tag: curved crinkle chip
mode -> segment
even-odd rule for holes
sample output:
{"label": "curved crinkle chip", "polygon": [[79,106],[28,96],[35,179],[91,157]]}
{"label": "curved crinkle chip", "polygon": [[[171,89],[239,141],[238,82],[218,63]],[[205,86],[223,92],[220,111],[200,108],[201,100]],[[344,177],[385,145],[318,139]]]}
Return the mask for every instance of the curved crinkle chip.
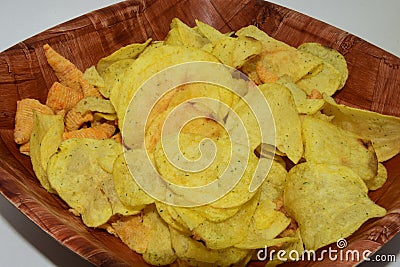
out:
{"label": "curved crinkle chip", "polygon": [[343,129],[350,131],[367,140],[371,140],[379,162],[382,162],[388,160],[400,152],[400,118],[381,114],[374,112],[350,107],[336,103],[333,98],[323,95],[326,102],[322,112],[327,115],[334,116],[331,122]]}
{"label": "curved crinkle chip", "polygon": [[54,192],[49,183],[46,170],[48,162],[51,156],[56,153],[59,146],[62,141],[62,135],[64,131],[64,126],[63,117],[60,115],[51,115],[39,113],[34,111],[33,116],[33,128],[31,138],[29,143],[30,145],[30,155],[33,168],[37,178],[45,189],[50,192]]}
{"label": "curved crinkle chip", "polygon": [[27,99],[29,98],[17,101],[17,108],[15,118],[14,141],[18,144],[23,144],[29,141],[31,135],[33,124],[33,114],[34,110],[41,113],[46,114],[54,114],[51,108],[42,104],[38,101],[34,99]]}
{"label": "curved crinkle chip", "polygon": [[49,161],[47,170],[48,178],[51,186],[57,193],[69,206],[82,215],[83,222],[90,227],[97,227],[105,223],[115,214],[130,215],[137,214],[144,206],[132,207],[123,205],[120,201],[114,189],[112,174],[104,170],[99,163],[103,158],[113,161],[122,151],[121,145],[112,140],[99,140],[83,138],[67,140],[62,142],[57,153],[52,156]]}
{"label": "curved crinkle chip", "polygon": [[85,128],[77,130],[70,131],[68,132],[64,132],[63,137],[64,140],[76,138],[80,138],[101,139],[107,139],[112,137],[115,132],[116,128],[115,126],[107,123],[102,123],[104,124],[97,125],[89,128]]}
{"label": "curved crinkle chip", "polygon": [[364,222],[371,218],[384,216],[386,213],[385,209],[375,204],[368,196],[368,189],[361,178],[348,167],[339,165],[321,164],[306,162],[297,165],[290,170],[285,184],[284,201],[285,208],[294,219],[298,222],[302,238],[307,249],[315,250],[328,244],[335,242],[341,238],[346,238],[359,228]]}
{"label": "curved crinkle chip", "polygon": [[54,82],[49,91],[47,96],[46,105],[53,109],[56,112],[63,110],[68,111],[73,107],[84,97],[83,93],[79,90],[75,89],[65,86],[58,82]]}
{"label": "curved crinkle chip", "polygon": [[308,116],[304,118],[302,125],[305,148],[304,156],[307,161],[317,163],[325,163],[343,165],[349,167],[355,172],[364,180],[369,180],[375,177],[377,173],[378,163],[375,151],[370,141],[361,138],[353,133],[340,128],[329,122],[313,117]]}
{"label": "curved crinkle chip", "polygon": [[74,108],[70,110],[69,110],[67,114],[65,116],[65,127],[66,131],[73,131],[77,130],[86,122],[93,121],[94,118],[92,113],[90,112],[83,114],[79,112],[77,112]]}

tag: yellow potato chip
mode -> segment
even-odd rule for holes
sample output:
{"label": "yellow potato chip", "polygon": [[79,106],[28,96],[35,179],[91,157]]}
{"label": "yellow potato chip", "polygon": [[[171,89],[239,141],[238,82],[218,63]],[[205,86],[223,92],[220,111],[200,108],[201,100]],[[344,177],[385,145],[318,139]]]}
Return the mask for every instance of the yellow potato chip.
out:
{"label": "yellow potato chip", "polygon": [[168,226],[161,218],[158,214],[156,208],[152,205],[147,207],[144,211],[143,220],[143,225],[148,227],[150,230],[148,242],[146,250],[143,254],[143,259],[149,264],[158,266],[167,265],[175,261],[176,257],[175,253],[172,247],[171,236],[170,231]]}
{"label": "yellow potato chip", "polygon": [[[193,266],[232,266],[240,261],[245,258],[251,252],[248,250],[236,248],[231,247],[223,249],[208,249],[205,245],[174,229],[170,227],[171,235],[172,245],[175,252],[178,258],[187,262],[188,265]],[[245,266],[246,262],[244,262],[244,265],[239,266]]]}
{"label": "yellow potato chip", "polygon": [[374,112],[350,107],[335,103],[335,102],[331,97],[324,96],[326,104],[323,110],[323,113],[330,116],[334,116],[331,122],[336,125],[344,129],[354,133],[367,140],[371,140],[377,155],[379,163],[385,161],[391,158],[400,152],[400,118],[392,116],[384,115]]}
{"label": "yellow potato chip", "polygon": [[30,155],[33,168],[38,179],[43,187],[50,192],[54,192],[49,183],[46,170],[47,170],[47,164],[51,156],[56,153],[59,146],[62,141],[62,136],[64,129],[63,117],[59,115],[49,115],[34,111],[33,116],[33,128],[29,144],[30,144]]}
{"label": "yellow potato chip", "polygon": [[101,75],[104,81],[104,85],[99,87],[98,86],[99,91],[104,97],[109,98],[111,90],[116,82],[120,79],[120,75],[122,75],[127,68],[136,60],[133,59],[125,59],[115,62],[107,67],[103,72]]}
{"label": "yellow potato chip", "polygon": [[128,206],[136,206],[150,204],[154,202],[154,199],[141,189],[132,176],[127,166],[125,161],[124,154],[121,154],[115,159],[112,171],[115,190],[119,198],[122,203]]}
{"label": "yellow potato chip", "polygon": [[229,36],[227,36],[211,26],[198,20],[195,20],[197,27],[198,31],[212,43],[213,45],[217,43],[220,39],[224,39],[228,37]]}
{"label": "yellow potato chip", "polygon": [[[260,70],[264,70],[266,76],[265,81],[270,81],[268,77],[270,76],[279,78],[284,75],[286,75],[292,78],[295,83],[322,64],[322,60],[315,56],[306,52],[301,51],[294,49],[289,49],[287,50],[279,50],[275,52],[264,52],[260,54],[261,57],[259,62],[258,62]],[[259,75],[262,72],[258,72]],[[262,81],[264,80],[260,77]]]}
{"label": "yellow potato chip", "polygon": [[53,155],[49,161],[47,170],[48,178],[51,186],[57,193],[69,206],[82,215],[82,219],[85,224],[90,227],[97,227],[104,224],[115,214],[128,215],[137,214],[144,206],[132,207],[123,205],[120,201],[115,191],[114,187],[112,174],[103,169],[100,164],[102,159],[106,159],[113,162],[118,155],[122,152],[121,146],[113,140],[99,140],[84,138],[66,140],[62,142],[57,153]]}
{"label": "yellow potato chip", "polygon": [[364,180],[369,180],[375,177],[377,173],[378,164],[375,152],[371,142],[368,140],[364,140],[353,133],[342,129],[328,122],[312,117],[305,117],[302,124],[305,148],[305,152],[304,154],[306,161],[317,163],[335,164],[347,166],[355,172]]}
{"label": "yellow potato chip", "polygon": [[84,114],[89,111],[96,112],[106,113],[111,114],[115,113],[115,110],[113,106],[110,101],[110,100],[99,98],[94,96],[90,96],[84,98],[77,103],[74,108],[74,111]]}
{"label": "yellow potato chip", "polygon": [[88,83],[96,87],[104,87],[104,79],[100,75],[97,70],[95,66],[90,66],[92,67],[87,68],[83,74],[84,79],[88,81]]}
{"label": "yellow potato chip", "polygon": [[14,141],[18,144],[23,144],[28,142],[30,138],[33,126],[33,112],[36,111],[45,114],[54,114],[51,108],[42,104],[38,101],[34,99],[24,99],[17,102],[17,108],[15,118]]}
{"label": "yellow potato chip", "polygon": [[189,235],[190,233],[189,229],[188,228],[186,224],[185,226],[181,220],[177,220],[175,214],[174,214],[169,211],[171,207],[167,204],[157,201],[155,202],[157,211],[162,219],[171,227],[176,230]]}
{"label": "yellow potato chip", "polygon": [[170,45],[175,45],[188,46],[195,47],[200,49],[209,42],[207,38],[200,34],[199,31],[192,28],[187,25],[177,18],[174,18],[171,23],[170,30],[167,36],[164,41],[165,44]]}
{"label": "yellow potato chip", "polygon": [[193,233],[195,239],[204,241],[206,246],[207,247],[213,249],[221,249],[233,246],[241,241],[245,237],[250,226],[251,219],[258,204],[259,194],[256,194],[253,198],[246,202],[241,208],[234,216],[227,219],[221,222],[212,222],[207,220],[200,224],[200,225],[193,229],[192,233]]}
{"label": "yellow potato chip", "polygon": [[349,168],[341,165],[321,164],[317,164],[308,162],[299,164],[292,168],[289,172],[285,186],[284,198],[285,208],[294,219],[298,222],[302,238],[306,249],[311,250],[315,250],[328,244],[335,242],[341,238],[346,238],[356,230],[367,220],[371,218],[384,216],[386,213],[385,209],[377,205],[367,197],[368,189],[361,178]]}
{"label": "yellow potato chip", "polygon": [[123,126],[126,110],[130,102],[133,95],[146,80],[156,73],[168,67],[182,63],[196,61],[204,61],[219,62],[215,57],[208,53],[195,48],[163,45],[148,50],[145,53],[141,54],[125,72],[125,78],[116,82],[111,92],[110,99],[113,104],[118,116],[118,121],[120,129],[123,129]]}
{"label": "yellow potato chip", "polygon": [[[313,90],[317,90],[322,93],[324,93],[330,96],[334,94],[339,89],[341,81],[341,73],[336,69],[328,62],[324,62],[316,68],[308,72],[310,73],[304,76],[299,80],[295,83],[309,95],[311,95]],[[306,51],[302,53],[307,53]]]}
{"label": "yellow potato chip", "polygon": [[365,181],[365,183],[367,186],[369,190],[376,190],[382,187],[386,181],[388,177],[386,168],[382,163],[378,163],[378,167],[377,174],[373,179]]}
{"label": "yellow potato chip", "polygon": [[308,52],[320,58],[326,62],[332,65],[335,69],[339,71],[341,77],[340,80],[340,84],[338,89],[341,89],[345,84],[348,77],[348,73],[347,64],[344,56],[337,51],[333,49],[324,46],[318,43],[304,43],[298,47],[299,50]]}
{"label": "yellow potato chip", "polygon": [[214,55],[224,64],[229,66],[235,68],[241,67],[245,62],[253,56],[258,54],[261,52],[262,46],[260,42],[252,38],[246,37],[242,37],[234,38],[230,37],[226,37],[220,39],[215,43],[211,52]]}
{"label": "yellow potato chip", "polygon": [[107,69],[112,64],[121,60],[128,59],[136,59],[144,50],[150,43],[153,40],[150,38],[145,42],[140,44],[138,43],[131,44],[121,48],[116,51],[110,55],[101,59],[97,64],[96,68],[99,74],[102,75],[106,68]]}
{"label": "yellow potato chip", "polygon": [[286,154],[287,156],[292,162],[297,163],[303,155],[303,145],[301,133],[301,123],[297,111],[293,97],[289,90],[285,87],[281,85],[272,83],[267,83],[259,86],[270,107],[275,122],[276,136],[276,146],[278,150]]}
{"label": "yellow potato chip", "polygon": [[281,84],[287,87],[291,92],[293,96],[297,110],[299,114],[306,114],[310,115],[314,114],[322,109],[325,103],[326,102],[322,99],[317,99],[307,98],[307,94],[293,82],[291,78],[287,76],[281,76],[277,81],[277,83]]}

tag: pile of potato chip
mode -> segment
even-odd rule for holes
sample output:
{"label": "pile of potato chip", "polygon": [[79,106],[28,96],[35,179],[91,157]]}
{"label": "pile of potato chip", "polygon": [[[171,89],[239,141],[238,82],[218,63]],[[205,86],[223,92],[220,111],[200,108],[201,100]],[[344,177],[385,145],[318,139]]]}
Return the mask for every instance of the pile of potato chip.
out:
{"label": "pile of potato chip", "polygon": [[[382,163],[400,152],[400,118],[383,115],[337,104],[331,96],[345,85],[348,74],[345,58],[336,51],[314,43],[306,43],[296,48],[272,38],[254,26],[245,27],[235,32],[225,34],[197,20],[195,28],[189,27],[178,19],[174,19],[166,39],[125,46],[83,72],[47,44],[42,48],[58,79],[51,87],[45,105],[34,99],[23,99],[18,102],[15,120],[15,140],[21,152],[30,156],[35,173],[42,186],[50,192],[56,194],[68,204],[74,214],[81,217],[85,225],[104,229],[117,236],[131,249],[143,255],[145,261],[153,265],[194,266],[245,266],[250,260],[257,260],[256,251],[266,246],[288,251],[297,250],[301,256],[303,249],[314,250],[349,236],[370,218],[384,216],[386,211],[368,198],[368,191],[380,188],[386,182],[387,172]],[[167,180],[180,185],[193,186],[203,185],[217,178],[226,166],[231,145],[225,128],[232,127],[227,113],[226,126],[209,119],[201,118],[188,122],[180,132],[180,145],[188,158],[198,158],[197,144],[205,137],[212,139],[219,149],[214,162],[208,169],[196,173],[186,172],[168,163],[160,143],[161,129],[166,117],[177,105],[196,97],[209,97],[225,103],[237,113],[248,130],[251,153],[248,165],[241,179],[233,190],[217,201],[198,207],[179,207],[160,202],[149,195],[135,182],[127,166],[123,152],[121,131],[130,100],[141,85],[154,74],[170,66],[193,61],[219,62],[242,71],[257,85],[268,102],[275,121],[276,133],[276,151],[270,171],[261,186],[255,192],[249,192],[248,188],[256,165],[262,158],[270,157],[270,144],[263,144],[256,128],[258,124],[251,110],[238,96],[223,88],[214,85],[188,84],[172,90],[159,101],[151,113],[146,126],[146,148],[158,172]],[[237,85],[246,94],[251,86],[249,82],[237,80]],[[282,263],[277,259],[271,259],[266,265],[273,266]]]}

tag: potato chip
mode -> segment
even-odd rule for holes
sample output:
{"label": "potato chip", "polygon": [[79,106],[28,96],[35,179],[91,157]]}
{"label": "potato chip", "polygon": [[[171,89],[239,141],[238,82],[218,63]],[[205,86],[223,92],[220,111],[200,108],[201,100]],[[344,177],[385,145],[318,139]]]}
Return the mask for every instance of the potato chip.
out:
{"label": "potato chip", "polygon": [[198,20],[195,20],[197,27],[198,31],[205,37],[214,45],[215,44],[222,39],[229,37],[219,31],[211,26]]}
{"label": "potato chip", "polygon": [[151,231],[152,230],[149,225],[143,225],[143,214],[138,214],[131,216],[125,216],[116,221],[112,223],[112,227],[114,228],[115,232],[120,239],[131,249],[139,253],[143,254],[146,250],[149,242]]}
{"label": "potato chip", "polygon": [[[245,258],[250,252],[249,250],[241,249],[230,247],[231,248],[220,249],[216,250],[207,248],[204,244],[191,238],[172,228],[170,228],[171,234],[172,245],[175,252],[178,258],[185,261],[188,265],[193,266],[231,266]],[[245,266],[246,262],[243,263],[245,264],[240,266]]]}
{"label": "potato chip", "polygon": [[57,153],[53,155],[49,161],[47,170],[48,178],[51,186],[57,193],[69,206],[82,215],[82,219],[85,224],[90,227],[97,227],[107,222],[115,214],[129,215],[136,214],[143,208],[142,206],[134,207],[126,206],[121,203],[114,189],[113,179],[112,174],[104,170],[99,163],[104,158],[113,162],[118,155],[122,152],[121,146],[113,140],[99,140],[84,138],[66,140],[62,142]]}
{"label": "potato chip", "polygon": [[167,36],[164,41],[165,44],[170,45],[175,45],[195,47],[200,49],[210,41],[196,30],[190,27],[177,18],[174,18],[171,23],[170,30]]}
{"label": "potato chip", "polygon": [[385,209],[377,205],[367,197],[368,190],[363,181],[358,175],[349,168],[341,165],[319,164],[309,162],[296,165],[289,172],[285,186],[284,198],[285,208],[298,223],[303,241],[307,250],[315,250],[328,244],[335,242],[341,238],[346,238],[356,230],[367,220],[371,218],[384,216],[386,213]]}
{"label": "potato chip", "polygon": [[97,70],[95,66],[90,66],[92,67],[87,68],[83,74],[84,79],[88,81],[88,83],[96,87],[104,87],[104,79],[100,75]]}
{"label": "potato chip", "polygon": [[335,102],[331,97],[324,96],[326,104],[323,110],[323,113],[330,116],[334,116],[332,123],[342,128],[358,135],[364,139],[371,140],[379,162],[385,161],[391,158],[400,152],[400,118],[392,116],[384,115],[375,112],[364,110],[354,108],[335,103]]}
{"label": "potato chip", "polygon": [[289,90],[285,87],[281,85],[272,83],[267,83],[259,86],[259,87],[267,101],[271,110],[275,122],[276,136],[276,146],[278,150],[286,154],[287,156],[292,162],[297,163],[303,155],[303,145],[301,133],[301,123],[297,111],[293,97]]}
{"label": "potato chip", "polygon": [[259,202],[252,219],[246,237],[234,246],[239,248],[254,249],[262,248],[279,245],[288,242],[292,242],[297,240],[291,237],[285,238],[277,238],[278,235],[289,226],[290,222],[290,218],[286,217],[281,211],[275,210],[276,206],[270,199],[265,199]]}
{"label": "potato chip", "polygon": [[47,164],[51,156],[56,153],[59,146],[62,141],[62,136],[64,129],[63,117],[59,115],[49,115],[34,111],[33,116],[33,127],[29,145],[30,143],[30,155],[33,169],[42,186],[49,192],[54,192],[49,183],[46,171],[47,169]]}
{"label": "potato chip", "polygon": [[278,78],[284,75],[286,75],[292,78],[295,83],[322,64],[322,60],[306,52],[301,51],[294,49],[290,49],[286,50],[273,52],[264,52],[260,54],[261,57],[257,67],[259,68],[258,74],[260,77],[261,81],[270,82],[276,82],[270,80],[269,76]]}
{"label": "potato chip", "polygon": [[204,241],[207,248],[220,249],[227,248],[234,245],[238,243],[245,237],[250,226],[251,219],[258,204],[259,194],[257,194],[244,204],[241,208],[234,216],[223,221],[217,223],[206,220],[198,226],[192,231],[195,239]]}
{"label": "potato chip", "polygon": [[107,68],[114,63],[120,61],[120,60],[131,59],[136,59],[144,50],[150,43],[152,40],[151,38],[146,41],[147,42],[141,43],[136,43],[128,45],[119,49],[110,55],[99,60],[97,64],[96,68],[99,74],[102,75]]}
{"label": "potato chip", "polygon": [[135,206],[149,204],[153,203],[154,199],[141,189],[132,176],[126,164],[124,154],[121,154],[115,159],[112,171],[115,190],[120,200],[124,205],[131,206]]}
{"label": "potato chip", "polygon": [[303,121],[303,132],[305,147],[305,157],[306,161],[317,163],[335,164],[347,166],[355,172],[364,180],[369,180],[375,177],[377,173],[378,164],[375,152],[370,141],[361,138],[351,132],[342,129],[328,122],[312,117],[306,117]]}
{"label": "potato chip", "polygon": [[341,81],[341,73],[330,64],[324,61],[322,64],[312,70],[308,71],[310,72],[295,83],[309,95],[311,96],[312,90],[317,90],[322,93],[324,93],[330,96],[334,94],[339,89]]}
{"label": "potato chip", "polygon": [[101,75],[104,81],[104,86],[98,87],[99,91],[104,97],[109,98],[111,90],[116,82],[120,79],[120,75],[122,75],[127,68],[136,60],[132,59],[124,59],[113,63],[107,67]]}
{"label": "potato chip", "polygon": [[[197,186],[202,186],[212,182],[222,175],[229,162],[231,154],[231,147],[229,139],[225,138],[214,138],[213,141],[216,146],[216,155],[212,162],[212,164],[202,171],[194,172],[184,169],[178,168],[171,164],[165,154],[163,149],[167,144],[159,142],[154,153],[154,159],[157,170],[164,179],[177,185],[194,187]],[[201,142],[205,137],[201,135],[181,133],[179,139],[180,151],[188,160],[196,160],[201,156],[200,151],[204,151],[206,143]],[[177,160],[179,160],[179,155],[172,155]],[[200,145],[204,148],[199,148]]]}
{"label": "potato chip", "polygon": [[260,201],[264,201],[266,199],[276,202],[279,197],[283,196],[284,186],[286,179],[287,172],[284,164],[281,163],[274,160],[268,173],[266,178],[261,186],[261,192]]}
{"label": "potato chip", "polygon": [[175,214],[173,214],[169,211],[171,207],[167,204],[157,201],[155,202],[157,211],[162,219],[171,227],[181,232],[189,235],[190,233],[189,229],[188,229],[187,225],[184,225],[181,220],[176,220]]}
{"label": "potato chip", "polygon": [[143,220],[143,225],[147,226],[150,230],[148,243],[146,249],[146,250],[143,254],[143,259],[148,263],[152,265],[160,266],[170,264],[176,260],[176,256],[172,246],[171,236],[170,231],[168,226],[161,218],[158,214],[156,208],[152,205],[147,207],[144,211]]}
{"label": "potato chip", "polygon": [[299,114],[306,114],[310,115],[314,114],[322,109],[325,103],[324,99],[319,99],[307,98],[307,94],[293,82],[291,78],[287,76],[281,76],[276,82],[285,86],[291,91],[296,107],[297,110]]}
{"label": "potato chip", "polygon": [[112,114],[116,112],[113,106],[110,101],[110,100],[99,98],[94,96],[90,96],[84,98],[75,105],[74,110],[75,111],[84,114],[89,111],[96,112]]}
{"label": "potato chip", "polygon": [[84,97],[83,93],[79,90],[73,89],[69,87],[63,85],[55,81],[49,90],[47,97],[46,105],[51,108],[52,108],[54,112],[59,112],[57,111],[63,110],[68,111],[73,107]]}
{"label": "potato chip", "polygon": [[370,180],[364,181],[367,186],[369,190],[376,190],[382,187],[386,181],[388,177],[386,168],[382,163],[378,163],[378,167],[377,174],[374,178]]}
{"label": "potato chip", "polygon": [[241,67],[247,60],[253,56],[258,54],[261,52],[262,46],[260,42],[252,38],[246,37],[239,37],[237,38],[228,37],[220,39],[215,43],[211,52],[214,55],[224,64],[229,66],[235,68]]}
{"label": "potato chip", "polygon": [[18,144],[22,144],[27,143],[30,139],[31,134],[33,126],[33,112],[36,111],[45,114],[54,114],[51,108],[42,104],[38,101],[34,99],[27,99],[29,98],[17,101],[17,108],[15,118],[14,141]]}
{"label": "potato chip", "polygon": [[324,46],[318,43],[304,43],[298,47],[299,50],[308,52],[320,58],[324,61],[332,65],[335,69],[339,71],[341,77],[340,80],[340,84],[338,89],[342,89],[345,84],[348,77],[348,73],[347,64],[344,56],[337,51],[333,49]]}
{"label": "potato chip", "polygon": [[126,110],[132,97],[138,88],[149,78],[154,74],[168,67],[182,63],[196,61],[204,61],[219,62],[215,57],[208,53],[194,48],[186,47],[164,45],[150,49],[145,53],[141,54],[125,72],[125,79],[117,81],[111,92],[110,99],[113,104],[118,116],[118,121],[120,129],[123,129],[123,124]]}

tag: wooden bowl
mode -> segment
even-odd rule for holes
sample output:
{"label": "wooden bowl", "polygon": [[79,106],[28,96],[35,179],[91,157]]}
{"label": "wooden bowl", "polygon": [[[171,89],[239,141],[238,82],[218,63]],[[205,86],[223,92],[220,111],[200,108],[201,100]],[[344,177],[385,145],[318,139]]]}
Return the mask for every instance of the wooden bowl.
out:
{"label": "wooden bowl", "polygon": [[[21,42],[0,54],[0,147],[0,192],[21,211],[45,231],[64,245],[96,265],[101,266],[147,266],[140,256],[132,251],[118,239],[101,230],[86,228],[79,219],[70,213],[65,203],[56,196],[48,193],[40,186],[33,172],[29,157],[20,154],[13,140],[14,119],[16,108],[16,101],[23,98],[34,98],[44,102],[49,88],[56,78],[46,61],[42,48],[43,44],[48,43],[78,66],[82,70],[94,64],[101,58],[123,46],[135,42],[143,42],[148,38],[163,39],[168,31],[171,19],[176,17],[193,26],[195,18],[205,22],[224,32],[235,30],[252,23],[272,36],[293,46],[297,46],[304,42],[318,42],[342,52],[347,61],[350,74],[346,86],[334,97],[341,103],[390,115],[400,116],[400,59],[376,47],[357,37],[322,22],[283,7],[259,0],[191,0],[187,1],[171,0],[158,0],[136,1],[132,0],[122,2],[87,14],[57,26]],[[389,211],[385,217],[367,221],[357,232],[347,239],[348,245],[346,249],[369,250],[374,252],[400,231],[400,154],[384,164],[388,170],[388,182],[380,189],[369,194],[372,199]],[[324,264],[331,265],[339,264],[328,260],[324,262],[300,262],[289,264],[299,266]],[[341,265],[353,265],[357,261],[343,261]],[[251,265],[264,265],[252,262]]]}

